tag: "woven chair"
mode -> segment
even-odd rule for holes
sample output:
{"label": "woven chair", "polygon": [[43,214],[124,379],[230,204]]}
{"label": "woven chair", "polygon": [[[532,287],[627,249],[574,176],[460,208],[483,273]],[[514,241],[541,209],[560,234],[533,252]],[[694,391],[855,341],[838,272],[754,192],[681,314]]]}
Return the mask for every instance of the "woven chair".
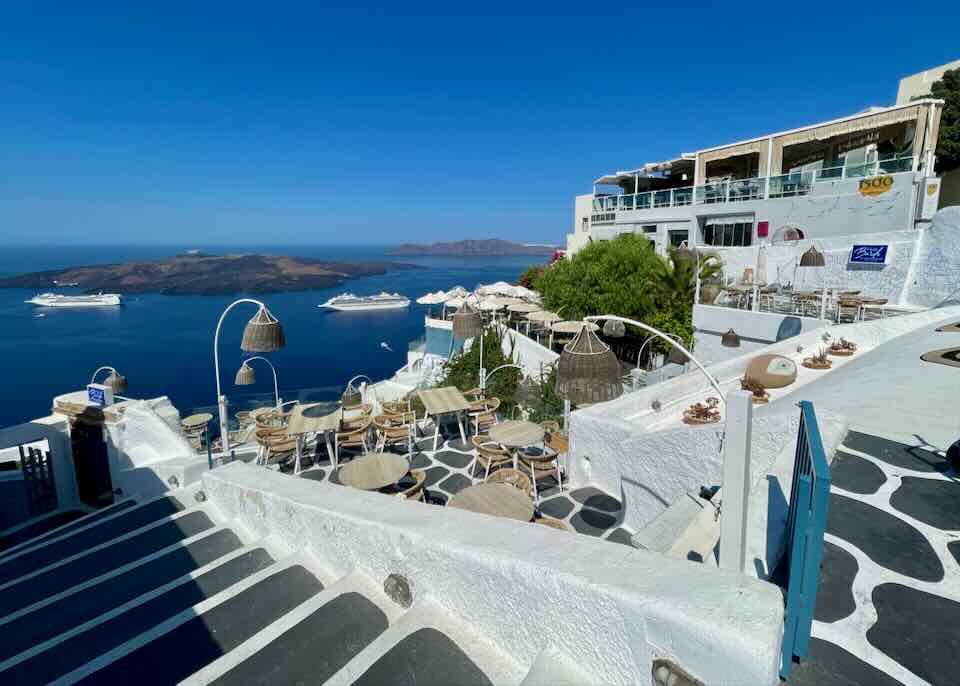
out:
{"label": "woven chair", "polygon": [[421,470],[413,470],[409,473],[416,480],[415,484],[404,490],[396,494],[396,497],[407,500],[413,500],[422,502],[424,499],[424,487],[426,476],[425,472]]}
{"label": "woven chair", "polygon": [[479,402],[471,404],[470,418],[474,421],[474,433],[479,434],[487,430],[497,422],[497,411],[501,403],[500,398],[492,397]]}
{"label": "woven chair", "polygon": [[282,427],[267,426],[255,428],[254,437],[258,447],[257,455],[255,463],[261,465],[266,464],[266,460],[271,442],[276,442],[288,436],[286,428]]}
{"label": "woven chair", "polygon": [[397,415],[379,415],[373,418],[373,424],[377,433],[377,442],[376,451],[381,452],[390,446],[401,445],[405,447],[408,457],[411,455],[416,436],[416,429],[415,414],[411,412]]}
{"label": "woven chair", "polygon": [[537,487],[537,482],[547,476],[554,476],[562,492],[562,480],[559,457],[558,453],[552,451],[539,455],[520,453],[519,458],[519,468],[529,475],[533,485],[533,494],[535,502],[539,502],[539,495]]}
{"label": "woven chair", "polygon": [[513,486],[518,489],[529,497],[532,495],[532,487],[530,479],[527,475],[516,469],[510,468],[504,468],[495,472],[485,480],[488,483],[503,483]]}
{"label": "woven chair", "polygon": [[262,464],[268,466],[282,463],[290,459],[294,454],[296,450],[296,440],[285,433],[281,434],[269,434],[262,439],[262,444],[264,448],[264,455],[262,459]]}
{"label": "woven chair", "polygon": [[381,401],[381,409],[383,414],[389,416],[393,416],[405,414],[409,412],[410,408],[408,403],[403,401]]}
{"label": "woven chair", "polygon": [[474,388],[463,392],[463,397],[472,403],[482,400],[482,394],[480,388]]}
{"label": "woven chair", "polygon": [[484,435],[476,435],[470,438],[476,452],[476,456],[469,471],[470,475],[474,475],[477,465],[485,469],[484,480],[488,479],[492,470],[499,468],[506,464],[512,463],[512,458],[509,452],[490,440],[488,436]]}
{"label": "woven chair", "polygon": [[341,449],[345,448],[350,449],[359,449],[364,453],[368,452],[368,436],[372,421],[372,417],[366,416],[359,419],[356,423],[349,426],[344,421],[344,430],[336,433],[336,458],[339,463],[340,453]]}
{"label": "woven chair", "polygon": [[545,432],[549,433],[558,432],[560,431],[560,424],[556,421],[549,420],[541,422],[541,425]]}

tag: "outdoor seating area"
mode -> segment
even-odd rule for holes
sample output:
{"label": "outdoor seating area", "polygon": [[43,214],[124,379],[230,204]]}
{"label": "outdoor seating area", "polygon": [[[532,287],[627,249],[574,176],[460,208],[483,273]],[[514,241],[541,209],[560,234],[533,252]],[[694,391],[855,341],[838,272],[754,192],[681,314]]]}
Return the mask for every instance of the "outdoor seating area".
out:
{"label": "outdoor seating area", "polygon": [[263,408],[238,414],[237,421],[251,433],[250,443],[256,444],[255,465],[297,477],[365,490],[436,506],[447,506],[539,524],[555,529],[586,534],[629,544],[631,533],[621,527],[620,504],[616,499],[593,489],[568,490],[564,483],[568,439],[557,423],[501,419],[499,398],[483,396],[479,388],[465,392],[449,387],[421,390],[416,394],[424,406],[420,420],[408,400],[359,404],[330,410],[330,403],[287,403],[280,408]]}
{"label": "outdoor seating area", "polygon": [[915,308],[898,306],[889,302],[888,298],[871,296],[858,290],[827,289],[818,291],[793,290],[789,287],[743,283],[723,287],[711,305],[731,308],[823,319],[837,323],[846,323],[887,318],[915,312]]}

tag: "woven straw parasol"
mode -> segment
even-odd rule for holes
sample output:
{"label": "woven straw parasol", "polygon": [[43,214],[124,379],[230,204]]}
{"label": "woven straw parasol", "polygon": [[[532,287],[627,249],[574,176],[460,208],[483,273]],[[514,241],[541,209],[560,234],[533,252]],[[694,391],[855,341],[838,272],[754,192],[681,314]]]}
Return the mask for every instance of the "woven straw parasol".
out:
{"label": "woven straw parasol", "polygon": [[235,377],[234,385],[251,385],[255,383],[256,377],[254,369],[245,362],[244,362],[238,370]]}
{"label": "woven straw parasol", "polygon": [[126,377],[118,374],[115,370],[111,370],[111,372],[105,380],[105,385],[109,386],[115,394],[121,394],[126,392],[128,387]]}
{"label": "woven straw parasol", "polygon": [[542,311],[537,311],[527,314],[527,319],[531,321],[547,324],[563,320],[561,316],[553,312],[540,310]]}
{"label": "woven straw parasol", "polygon": [[801,256],[799,266],[804,267],[821,267],[825,266],[825,258],[823,254],[816,249],[816,247],[811,245],[811,247]]}
{"label": "woven straw parasol", "polygon": [[246,325],[240,347],[244,352],[273,352],[285,346],[285,340],[282,328],[279,322],[266,307],[262,306]]}
{"label": "woven straw parasol", "polygon": [[588,327],[583,327],[570,343],[566,345],[557,362],[557,379],[556,390],[559,395],[575,404],[581,404],[602,402],[618,397],[622,392],[622,386],[620,364],[613,352]]}
{"label": "woven straw parasol", "polygon": [[473,338],[479,336],[483,329],[483,322],[480,313],[473,309],[467,302],[462,306],[453,317],[452,329],[455,338],[464,339]]}

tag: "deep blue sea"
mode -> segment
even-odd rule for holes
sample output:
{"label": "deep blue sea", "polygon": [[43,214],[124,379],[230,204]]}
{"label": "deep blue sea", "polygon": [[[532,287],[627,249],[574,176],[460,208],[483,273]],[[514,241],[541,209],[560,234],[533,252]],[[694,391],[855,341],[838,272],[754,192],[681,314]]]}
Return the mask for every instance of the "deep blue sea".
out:
{"label": "deep blue sea", "polygon": [[[112,365],[129,378],[129,397],[148,398],[167,394],[182,413],[215,405],[213,333],[220,314],[237,296],[197,296],[129,295],[122,307],[85,310],[35,308],[24,303],[35,291],[0,288],[0,355],[5,398],[0,405],[0,428],[48,414],[54,395],[84,388],[97,366]],[[427,292],[462,285],[469,288],[499,280],[514,281],[527,266],[544,261],[538,257],[386,257],[383,247],[307,246],[190,246],[3,247],[0,251],[0,275],[136,259],[160,259],[194,248],[215,254],[250,253],[289,254],[337,260],[391,260],[419,264],[422,269],[390,272],[383,276],[353,279],[336,288],[259,296],[284,325],[286,348],[267,355],[277,367],[281,394],[284,399],[325,400],[336,398],[349,377],[363,373],[378,381],[405,364],[408,344],[424,335],[423,318],[427,308],[413,303],[408,310],[359,313],[327,312],[316,305],[345,290],[364,296],[384,290],[399,292],[413,300]],[[221,383],[235,410],[253,394],[272,395],[272,377],[266,365],[254,363],[258,381],[254,386],[234,387],[233,377],[244,356],[239,347],[243,326],[255,312],[254,305],[241,305],[231,310],[220,334]]]}

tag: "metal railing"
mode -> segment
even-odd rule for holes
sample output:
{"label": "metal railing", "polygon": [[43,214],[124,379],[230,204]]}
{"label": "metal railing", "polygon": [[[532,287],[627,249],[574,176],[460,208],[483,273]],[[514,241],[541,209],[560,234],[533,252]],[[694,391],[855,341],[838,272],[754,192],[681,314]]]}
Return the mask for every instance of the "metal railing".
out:
{"label": "metal railing", "polygon": [[820,169],[794,172],[776,176],[729,180],[696,186],[660,190],[634,194],[623,194],[596,196],[592,200],[594,222],[611,222],[615,220],[615,212],[656,209],[686,206],[740,202],[770,198],[785,198],[808,195],[816,182],[908,172],[914,168],[914,156],[902,156],[893,156],[859,165],[825,167]]}
{"label": "metal railing", "polygon": [[813,405],[810,401],[800,401],[799,406],[801,411],[787,525],[787,536],[784,562],[787,566],[785,623],[782,647],[781,678],[788,679],[794,659],[807,656],[820,572],[830,493],[831,471],[827,461]]}

